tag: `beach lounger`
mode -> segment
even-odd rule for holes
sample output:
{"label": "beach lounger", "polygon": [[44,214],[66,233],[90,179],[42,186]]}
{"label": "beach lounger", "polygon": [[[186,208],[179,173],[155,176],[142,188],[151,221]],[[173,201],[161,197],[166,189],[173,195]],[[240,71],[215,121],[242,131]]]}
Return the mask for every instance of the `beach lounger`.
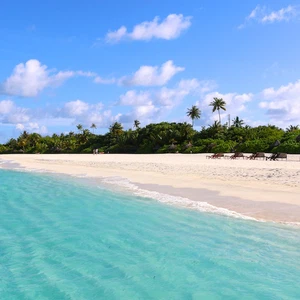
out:
{"label": "beach lounger", "polygon": [[287,153],[278,153],[277,158],[276,156],[276,160],[283,159],[287,160]]}
{"label": "beach lounger", "polygon": [[275,153],[270,156],[265,158],[267,159],[265,160],[275,160],[278,154],[279,153]]}
{"label": "beach lounger", "polygon": [[251,155],[246,158],[248,159],[254,159],[254,158],[256,154],[257,153],[255,153],[251,154]]}
{"label": "beach lounger", "polygon": [[208,156],[205,157],[211,159],[215,159],[219,158],[224,157],[224,153],[215,153],[215,154]]}
{"label": "beach lounger", "polygon": [[253,153],[250,157],[249,155],[248,159],[253,160],[263,158],[261,159],[265,159],[266,157],[264,152],[255,152],[257,153]]}
{"label": "beach lounger", "polygon": [[268,160],[273,160],[273,161],[281,159],[286,159],[287,161],[287,153],[276,153],[274,154],[273,154],[265,159]]}
{"label": "beach lounger", "polygon": [[245,156],[244,155],[242,152],[237,152],[235,153],[229,158],[234,159],[239,158],[243,158],[243,159],[247,157]]}

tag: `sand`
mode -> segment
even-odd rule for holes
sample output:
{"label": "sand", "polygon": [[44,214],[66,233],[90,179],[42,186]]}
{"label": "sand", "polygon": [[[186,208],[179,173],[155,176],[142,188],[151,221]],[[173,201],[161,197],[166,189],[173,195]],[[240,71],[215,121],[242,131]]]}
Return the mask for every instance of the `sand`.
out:
{"label": "sand", "polygon": [[11,161],[26,169],[48,171],[72,175],[85,175],[93,177],[124,177],[143,189],[188,198],[194,201],[206,202],[215,206],[228,209],[261,220],[284,222],[300,222],[300,155],[289,155],[287,161],[272,161],[239,159],[235,160],[225,159],[206,159],[206,154],[164,154],[142,155],[118,154],[101,154],[97,155],[89,154],[16,154],[12,155],[0,155],[0,161]]}

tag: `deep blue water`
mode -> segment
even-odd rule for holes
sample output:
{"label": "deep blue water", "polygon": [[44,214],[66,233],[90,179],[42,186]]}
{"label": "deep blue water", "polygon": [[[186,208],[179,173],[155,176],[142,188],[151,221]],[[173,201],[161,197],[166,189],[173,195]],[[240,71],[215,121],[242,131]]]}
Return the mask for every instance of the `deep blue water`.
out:
{"label": "deep blue water", "polygon": [[300,299],[300,229],[266,223],[241,220],[228,217],[176,208],[162,204],[156,201],[89,185],[86,182],[71,178],[4,170],[0,170],[0,299],[60,299],[237,299]]}

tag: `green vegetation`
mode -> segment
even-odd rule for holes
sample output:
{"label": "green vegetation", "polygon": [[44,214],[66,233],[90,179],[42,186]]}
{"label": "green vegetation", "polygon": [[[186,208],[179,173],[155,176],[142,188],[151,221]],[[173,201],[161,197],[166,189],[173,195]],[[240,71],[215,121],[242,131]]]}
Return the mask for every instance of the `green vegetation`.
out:
{"label": "green vegetation", "polygon": [[[136,119],[133,124],[133,129],[124,130],[122,124],[116,122],[111,125],[108,133],[102,135],[93,133],[97,128],[95,124],[91,124],[92,133],[89,129],[85,129],[81,124],[77,124],[78,133],[71,132],[64,134],[48,136],[43,137],[36,133],[29,133],[25,131],[16,139],[10,139],[6,144],[0,145],[0,153],[92,153],[97,148],[99,152],[120,153],[193,153],[232,152],[236,151],[252,153],[255,152],[271,152],[300,153],[300,131],[299,126],[290,126],[285,130],[272,125],[253,127],[248,126],[237,116],[230,127],[226,124],[222,125],[220,121],[216,121],[211,125],[207,127],[202,127],[201,131],[196,131],[191,124],[185,123],[173,123],[163,122],[156,124],[150,124],[144,127],[140,127],[140,122]],[[187,114],[193,121],[200,118],[201,112],[198,107],[192,105],[192,108],[187,110]],[[213,108],[213,112],[220,109],[225,110],[226,102],[222,99],[215,98],[211,105]]]}
{"label": "green vegetation", "polygon": [[230,128],[217,122],[207,127],[204,127],[199,131],[194,130],[191,124],[185,123],[170,123],[164,122],[157,124],[150,124],[144,127],[140,127],[135,123],[134,129],[124,130],[120,123],[116,122],[109,127],[109,132],[103,135],[97,135],[78,125],[80,131],[77,133],[71,132],[66,134],[47,136],[43,137],[36,133],[28,133],[25,131],[16,139],[10,139],[6,144],[0,145],[0,153],[92,153],[93,149],[98,148],[99,152],[122,153],[160,153],[179,152],[183,153],[220,152],[232,152],[236,151],[247,152],[275,152],[300,153],[300,129],[294,129],[293,131],[283,130],[272,125],[255,127],[245,126],[234,124]]}

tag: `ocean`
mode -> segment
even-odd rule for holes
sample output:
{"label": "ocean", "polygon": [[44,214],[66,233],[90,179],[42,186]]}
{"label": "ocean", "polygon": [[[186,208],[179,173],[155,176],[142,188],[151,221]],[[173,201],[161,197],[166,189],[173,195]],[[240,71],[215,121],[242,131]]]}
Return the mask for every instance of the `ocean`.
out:
{"label": "ocean", "polygon": [[0,299],[56,299],[60,300],[69,299],[210,299],[300,299],[300,229],[285,225],[266,223],[177,207],[146,197],[135,195],[119,188],[113,189],[92,180],[49,174],[32,173],[0,169]]}

